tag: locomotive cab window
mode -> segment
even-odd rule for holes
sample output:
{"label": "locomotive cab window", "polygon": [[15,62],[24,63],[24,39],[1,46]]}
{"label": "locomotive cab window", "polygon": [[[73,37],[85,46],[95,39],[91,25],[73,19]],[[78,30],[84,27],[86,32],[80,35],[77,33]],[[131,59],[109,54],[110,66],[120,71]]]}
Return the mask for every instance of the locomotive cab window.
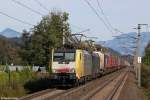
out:
{"label": "locomotive cab window", "polygon": [[64,59],[64,54],[62,53],[54,53],[54,61],[60,61]]}
{"label": "locomotive cab window", "polygon": [[75,53],[69,53],[71,52],[67,53],[69,52],[64,52],[62,53],[54,53],[54,61],[75,61]]}
{"label": "locomotive cab window", "polygon": [[65,60],[70,61],[75,61],[75,53],[65,53]]}

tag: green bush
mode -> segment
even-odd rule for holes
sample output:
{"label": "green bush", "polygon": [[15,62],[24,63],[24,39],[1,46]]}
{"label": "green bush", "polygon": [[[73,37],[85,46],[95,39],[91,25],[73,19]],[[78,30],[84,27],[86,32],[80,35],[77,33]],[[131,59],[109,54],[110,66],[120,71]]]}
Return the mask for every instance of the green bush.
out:
{"label": "green bush", "polygon": [[141,80],[142,79],[141,83],[142,81],[142,86],[144,87],[145,91],[145,95],[147,99],[148,100],[150,100],[150,66],[146,65],[143,65],[142,68],[141,78],[142,76]]}
{"label": "green bush", "polygon": [[49,88],[52,86],[51,80],[48,78],[36,78],[38,79],[34,79],[27,82],[24,86],[24,88],[29,92],[27,93],[31,93],[35,92]]}
{"label": "green bush", "polygon": [[142,75],[141,73],[142,77],[142,86],[146,88],[150,87],[150,66],[143,65],[142,68]]}
{"label": "green bush", "polygon": [[142,78],[142,86],[144,87],[146,96],[148,99],[149,100],[150,100],[150,42],[147,47],[145,49],[145,54],[143,58],[142,59],[143,64],[142,67],[141,80]]}
{"label": "green bush", "polygon": [[[30,72],[29,70],[25,70],[21,72],[9,72],[11,73],[4,72],[0,72],[0,97],[4,96],[7,97],[19,97],[25,95],[29,93],[31,93],[45,89],[49,88],[51,85],[50,80],[48,74],[43,74]],[[9,77],[10,75],[10,79]]]}

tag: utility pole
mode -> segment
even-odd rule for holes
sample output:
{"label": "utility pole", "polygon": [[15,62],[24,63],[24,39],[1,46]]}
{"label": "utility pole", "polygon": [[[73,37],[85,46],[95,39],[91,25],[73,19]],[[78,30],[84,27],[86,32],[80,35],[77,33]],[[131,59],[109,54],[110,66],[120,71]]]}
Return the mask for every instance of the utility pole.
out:
{"label": "utility pole", "polygon": [[137,49],[136,47],[133,53],[133,62],[134,70],[136,75],[136,79],[137,79],[137,75],[136,62],[137,57],[136,54],[136,49]]}
{"label": "utility pole", "polygon": [[65,21],[63,21],[63,47],[65,44]]}
{"label": "utility pole", "polygon": [[144,25],[148,26],[148,24],[138,24],[138,27],[135,29],[138,29],[137,38],[137,42],[136,55],[136,67],[135,65],[136,69],[136,74],[138,81],[138,86],[141,87],[141,52],[140,54],[141,48],[141,26],[146,26]]}
{"label": "utility pole", "polygon": [[138,24],[138,29],[137,27],[138,31],[137,42],[137,66],[138,80],[138,86],[141,87],[141,56],[140,52],[141,44],[141,33],[140,32],[141,28],[141,24]]}

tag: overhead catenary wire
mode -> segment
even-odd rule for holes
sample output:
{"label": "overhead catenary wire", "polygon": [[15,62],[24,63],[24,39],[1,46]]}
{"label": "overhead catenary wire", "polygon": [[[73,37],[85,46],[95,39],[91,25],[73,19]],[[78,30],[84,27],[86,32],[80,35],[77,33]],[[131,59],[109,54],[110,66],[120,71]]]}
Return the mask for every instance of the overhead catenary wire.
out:
{"label": "overhead catenary wire", "polygon": [[[39,15],[43,16],[45,15],[40,12],[33,9],[28,6],[27,6],[19,1],[17,0],[12,0],[13,2],[31,11]],[[42,8],[48,11],[49,11],[40,1],[36,0],[34,0],[35,2],[39,4]],[[78,27],[79,30],[79,28],[82,29],[82,28],[79,27],[74,25],[71,25],[77,28]]]}
{"label": "overhead catenary wire", "polygon": [[19,19],[15,17],[13,17],[1,11],[0,10],[0,14],[8,17],[14,20],[19,22],[30,26],[34,26],[34,25],[24,21]]}
{"label": "overhead catenary wire", "polygon": [[[13,2],[18,4],[23,7],[39,15],[44,16],[43,14],[38,11],[35,10],[31,8],[20,2],[16,0],[12,0]],[[33,0],[37,3],[43,8],[48,11],[49,11],[46,7],[45,8],[43,4],[42,6],[42,3],[36,0]],[[75,28],[75,25],[73,25],[74,26]],[[80,29],[81,29],[82,28],[80,28]],[[77,26],[76,26],[76,27],[77,27]],[[79,28],[79,27],[78,27],[78,28]]]}
{"label": "overhead catenary wire", "polygon": [[100,0],[97,0],[97,3],[99,8],[105,19],[108,24],[112,29],[113,30],[116,32],[123,33],[125,32],[122,32],[118,29],[113,27],[113,26],[110,22],[107,16],[106,16],[104,11],[102,5],[103,0],[101,1],[101,5],[99,1]]}
{"label": "overhead catenary wire", "polygon": [[[46,6],[45,8],[45,4],[44,6],[39,0],[34,0],[37,4],[47,11],[49,11],[49,10]],[[72,26],[79,30],[83,30],[84,29],[76,25],[72,24],[70,25]]]}
{"label": "overhead catenary wire", "polygon": [[49,12],[49,10],[46,6],[45,8],[45,4],[44,6],[39,0],[34,0],[37,4],[47,11]]}
{"label": "overhead catenary wire", "polygon": [[42,14],[42,13],[31,8],[17,0],[12,0],[13,2],[29,10],[39,15],[44,16],[44,14]]}
{"label": "overhead catenary wire", "polygon": [[[110,22],[106,15],[105,14],[103,9],[99,1],[100,0],[97,0],[98,8],[99,8],[101,13],[103,14],[104,18],[110,27],[115,31],[114,27],[113,26]],[[98,11],[99,11],[99,10],[98,9]]]}
{"label": "overhead catenary wire", "polygon": [[[42,15],[42,13],[31,8],[20,2],[16,0],[11,0],[14,2],[27,9],[39,15],[45,16],[44,15],[43,13]],[[45,7],[40,1],[36,0],[34,0],[35,2],[39,4],[42,8],[48,11],[49,11],[48,8]],[[75,25],[71,25],[73,26],[79,29],[79,28],[81,29],[83,29]]]}
{"label": "overhead catenary wire", "polygon": [[84,0],[88,5],[91,9],[96,15],[98,18],[105,26],[113,35],[114,33],[113,32],[106,23],[96,10],[90,3],[88,0]]}
{"label": "overhead catenary wire", "polygon": [[[110,22],[108,18],[105,14],[103,9],[99,1],[100,0],[97,0],[97,3],[99,8],[105,19],[108,24],[112,29],[113,30],[116,32],[122,33],[124,32],[122,32],[118,29],[113,27],[113,26]],[[103,2],[103,1],[104,0],[100,1]]]}
{"label": "overhead catenary wire", "polygon": [[[16,0],[12,0],[13,2],[18,4],[23,7],[39,15],[44,16],[44,14],[42,14],[42,13],[31,8],[20,2]],[[35,2],[39,4],[42,8],[48,11],[49,11],[48,8],[47,8],[38,0],[34,0]],[[79,28],[81,29],[79,30],[84,29],[79,27],[80,26],[72,25],[73,26],[79,29]]]}

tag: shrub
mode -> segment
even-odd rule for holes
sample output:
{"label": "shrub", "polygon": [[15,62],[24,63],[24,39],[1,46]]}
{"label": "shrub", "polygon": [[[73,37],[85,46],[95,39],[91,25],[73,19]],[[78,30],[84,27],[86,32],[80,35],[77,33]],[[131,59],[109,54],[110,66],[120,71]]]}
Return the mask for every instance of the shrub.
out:
{"label": "shrub", "polygon": [[142,79],[142,86],[146,88],[150,87],[150,66],[144,65],[142,67],[142,71],[141,75]]}
{"label": "shrub", "polygon": [[[27,94],[30,93],[36,92],[41,90],[49,88],[51,86],[51,82],[49,78],[49,74],[45,74],[33,73],[28,70],[24,70],[26,71],[18,72],[9,72],[11,73],[4,72],[0,72],[0,97],[4,96],[5,97],[19,97]],[[10,78],[9,80],[9,76],[10,74]]]}
{"label": "shrub", "polygon": [[49,88],[50,88],[51,84],[51,80],[48,78],[36,78],[38,79],[34,79],[27,82],[24,86],[24,88],[29,92],[27,93],[31,93],[35,92]]}

